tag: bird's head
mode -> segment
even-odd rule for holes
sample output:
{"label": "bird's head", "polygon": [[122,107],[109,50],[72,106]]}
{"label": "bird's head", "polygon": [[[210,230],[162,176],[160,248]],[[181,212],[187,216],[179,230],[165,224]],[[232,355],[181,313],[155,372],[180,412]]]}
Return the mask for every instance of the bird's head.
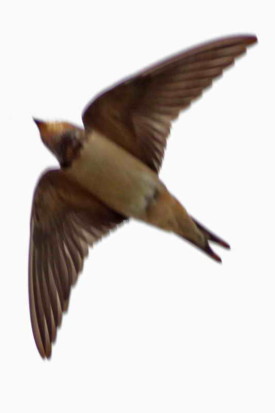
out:
{"label": "bird's head", "polygon": [[39,130],[41,138],[43,142],[47,147],[55,156],[59,162],[60,166],[64,168],[70,166],[73,160],[74,160],[82,146],[85,134],[83,129],[76,126],[67,122],[47,122],[33,118],[33,119],[37,126]]}

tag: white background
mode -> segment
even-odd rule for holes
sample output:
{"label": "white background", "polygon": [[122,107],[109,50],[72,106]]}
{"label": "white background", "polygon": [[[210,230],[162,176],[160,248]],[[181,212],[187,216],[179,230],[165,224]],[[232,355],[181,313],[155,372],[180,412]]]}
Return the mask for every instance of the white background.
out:
{"label": "white background", "polygon": [[[232,412],[275,412],[275,363],[274,166],[274,108],[275,34],[272,1],[163,1],[47,1],[3,1],[0,12],[0,39],[1,189],[0,366],[0,412],[121,412],[163,413]],[[91,252],[77,286],[72,292],[69,314],[65,316],[50,362],[40,359],[33,340],[29,319],[27,285],[29,218],[34,187],[41,171],[57,163],[41,142],[32,115],[44,119],[64,119],[80,124],[82,108],[97,93],[119,79],[175,52],[213,38],[236,33],[258,34],[259,42],[174,124],[161,174],[162,180],[196,218],[230,242],[232,251],[216,248],[224,263],[219,265],[178,238],[137,222],[132,222],[102,241]]]}

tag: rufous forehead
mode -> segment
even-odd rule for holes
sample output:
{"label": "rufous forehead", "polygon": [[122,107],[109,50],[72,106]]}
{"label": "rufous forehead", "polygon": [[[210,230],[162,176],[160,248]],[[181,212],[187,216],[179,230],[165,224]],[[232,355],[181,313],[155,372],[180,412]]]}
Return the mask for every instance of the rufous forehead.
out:
{"label": "rufous forehead", "polygon": [[67,122],[37,122],[37,125],[39,129],[41,136],[46,139],[50,139],[54,136],[57,136],[61,134],[69,129],[73,129],[76,127],[75,126]]}

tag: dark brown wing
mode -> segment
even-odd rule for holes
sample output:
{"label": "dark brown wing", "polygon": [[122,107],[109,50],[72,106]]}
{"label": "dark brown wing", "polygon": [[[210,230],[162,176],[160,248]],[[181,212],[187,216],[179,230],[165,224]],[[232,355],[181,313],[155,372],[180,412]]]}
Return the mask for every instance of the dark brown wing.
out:
{"label": "dark brown wing", "polygon": [[161,165],[168,135],[170,131],[171,121],[178,117],[179,112],[189,106],[194,99],[201,95],[204,89],[210,86],[213,80],[222,74],[223,70],[232,64],[236,58],[245,52],[248,46],[258,41],[255,36],[245,35],[241,36],[233,36],[213,41],[191,49],[179,54],[151,67],[108,90],[87,106],[83,114],[83,122],[86,129],[94,128],[101,132],[140,159],[155,171],[158,171]]}
{"label": "dark brown wing", "polygon": [[76,281],[79,273],[82,269],[84,259],[88,252],[88,246],[93,244],[124,220],[124,218],[101,203],[73,183],[59,170],[52,170],[45,173],[40,179],[35,191],[31,219],[30,249],[29,256],[29,296],[32,327],[36,345],[42,357],[51,357],[51,345],[56,337],[57,328],[61,322],[63,312],[67,310],[71,287]]}

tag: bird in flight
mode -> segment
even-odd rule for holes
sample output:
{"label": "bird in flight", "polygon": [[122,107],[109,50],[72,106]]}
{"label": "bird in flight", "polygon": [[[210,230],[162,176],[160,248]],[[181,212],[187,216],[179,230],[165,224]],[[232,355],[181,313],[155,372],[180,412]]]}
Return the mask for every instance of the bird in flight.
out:
{"label": "bird in flight", "polygon": [[216,261],[221,261],[218,255],[210,248],[209,241],[229,249],[228,244],[196,221],[170,192],[158,177],[172,121],[186,108],[229,66],[257,40],[252,34],[226,37],[197,46],[160,62],[117,84],[98,96],[84,109],[83,116],[84,129],[66,122],[46,122],[35,119],[42,141],[56,157],[60,164],[60,169],[48,170],[40,177],[34,193],[31,217],[29,260],[29,300],[32,329],[37,348],[42,358],[49,358],[63,312],[67,311],[71,287],[76,283],[89,247],[123,222],[134,218],[175,234],[190,242]]}

